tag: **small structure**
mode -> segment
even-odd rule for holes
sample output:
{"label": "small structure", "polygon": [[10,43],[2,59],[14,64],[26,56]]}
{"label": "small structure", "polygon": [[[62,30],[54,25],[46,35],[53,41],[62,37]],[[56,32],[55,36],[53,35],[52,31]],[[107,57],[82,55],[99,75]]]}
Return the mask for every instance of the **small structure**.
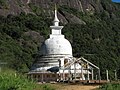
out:
{"label": "small structure", "polygon": [[29,77],[33,78],[40,82],[44,82],[59,81],[64,81],[69,80],[67,81],[74,80],[87,80],[94,79],[93,69],[95,68],[99,70],[99,67],[96,66],[82,57],[77,59],[72,56],[72,48],[70,43],[66,38],[65,40],[64,35],[61,34],[61,29],[62,31],[63,26],[59,26],[59,19],[57,17],[57,11],[55,8],[55,17],[53,23],[54,25],[49,27],[52,29],[51,35],[50,33],[50,38],[46,40],[45,41],[42,45],[41,48],[39,55],[39,56],[35,62],[34,63],[29,73],[28,72]]}
{"label": "small structure", "polygon": [[93,70],[96,69],[98,70],[96,71],[99,71],[99,67],[98,67],[87,60],[84,58],[82,57],[80,58],[76,59],[78,58],[73,58],[73,60],[67,59],[65,57],[64,62],[64,64],[62,60],[59,60],[59,63],[61,63],[59,67],[59,78],[60,76],[59,80],[61,81],[62,80],[64,81],[69,80],[67,81],[76,80],[74,81],[81,80],[89,80],[87,81],[92,80],[94,80],[94,75]]}

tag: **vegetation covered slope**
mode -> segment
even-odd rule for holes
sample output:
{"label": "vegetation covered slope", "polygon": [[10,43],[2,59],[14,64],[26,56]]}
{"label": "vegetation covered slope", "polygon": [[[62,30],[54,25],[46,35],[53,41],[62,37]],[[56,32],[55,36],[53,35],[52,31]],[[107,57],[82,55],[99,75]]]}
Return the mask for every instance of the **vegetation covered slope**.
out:
{"label": "vegetation covered slope", "polygon": [[[66,6],[59,6],[58,8],[58,12],[60,13],[64,16],[65,12],[72,14],[85,22],[84,24],[72,23],[68,21],[68,22],[65,26],[62,33],[65,34],[67,39],[71,42],[73,49],[73,54],[76,58],[77,57],[83,56],[90,61],[100,67],[101,71],[102,78],[106,78],[104,77],[105,71],[106,69],[110,70],[110,78],[113,79],[114,77],[114,70],[116,69],[118,73],[119,78],[120,77],[119,73],[120,69],[120,8],[119,10],[120,6],[119,4],[113,4],[110,0],[106,0],[101,2],[104,8],[101,12],[96,12],[90,11],[86,12],[82,12],[74,8]],[[17,70],[21,72],[25,72],[29,70],[37,55],[40,45],[44,40],[44,38],[47,38],[49,33],[50,33],[50,29],[49,26],[52,25],[52,20],[53,19],[49,18],[48,13],[39,13],[45,10],[42,9],[32,4],[30,4],[33,13],[32,14],[28,14],[22,13],[16,16],[12,15],[8,15],[7,17],[1,16],[0,17],[0,61],[3,62],[7,62],[6,66]],[[112,8],[110,7],[114,7],[114,9]]]}

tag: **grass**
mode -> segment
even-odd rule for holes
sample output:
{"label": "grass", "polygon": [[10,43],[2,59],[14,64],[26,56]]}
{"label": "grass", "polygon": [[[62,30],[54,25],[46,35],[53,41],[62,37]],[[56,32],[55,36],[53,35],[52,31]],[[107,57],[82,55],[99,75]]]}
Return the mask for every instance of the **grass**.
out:
{"label": "grass", "polygon": [[99,90],[120,90],[120,84],[118,83],[107,83],[109,84],[105,84],[101,86],[100,86]]}
{"label": "grass", "polygon": [[5,70],[1,72],[0,73],[0,90],[55,90],[55,88],[54,88],[48,84],[42,85],[43,84],[40,85],[36,84],[36,82],[32,80],[26,79],[28,78],[24,75],[18,73],[12,70]]}

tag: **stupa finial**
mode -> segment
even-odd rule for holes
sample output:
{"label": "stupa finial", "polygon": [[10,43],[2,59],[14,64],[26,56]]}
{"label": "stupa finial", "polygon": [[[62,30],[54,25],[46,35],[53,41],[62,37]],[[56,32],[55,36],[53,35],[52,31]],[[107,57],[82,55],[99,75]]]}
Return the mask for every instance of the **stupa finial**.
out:
{"label": "stupa finial", "polygon": [[59,26],[59,20],[57,16],[57,8],[55,3],[55,10],[54,14],[55,14],[54,20],[54,24],[55,26]]}

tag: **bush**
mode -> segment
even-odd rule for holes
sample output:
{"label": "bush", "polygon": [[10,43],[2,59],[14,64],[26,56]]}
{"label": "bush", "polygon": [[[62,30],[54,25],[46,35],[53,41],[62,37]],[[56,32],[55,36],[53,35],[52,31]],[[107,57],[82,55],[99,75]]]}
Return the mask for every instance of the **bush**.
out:
{"label": "bush", "polygon": [[120,84],[113,84],[109,83],[109,84],[102,85],[100,88],[100,90],[120,90]]}
{"label": "bush", "polygon": [[55,88],[54,88],[48,84],[40,84],[42,85],[35,84],[37,83],[33,80],[28,79],[27,76],[20,74],[13,70],[7,70],[9,69],[5,70],[1,72],[0,73],[0,90],[55,90]]}
{"label": "bush", "polygon": [[10,70],[5,70],[4,72],[2,71],[0,75],[0,90],[34,90],[36,87],[36,85],[34,81],[32,81],[28,80],[25,76],[21,75],[20,74],[15,72],[16,71]]}

